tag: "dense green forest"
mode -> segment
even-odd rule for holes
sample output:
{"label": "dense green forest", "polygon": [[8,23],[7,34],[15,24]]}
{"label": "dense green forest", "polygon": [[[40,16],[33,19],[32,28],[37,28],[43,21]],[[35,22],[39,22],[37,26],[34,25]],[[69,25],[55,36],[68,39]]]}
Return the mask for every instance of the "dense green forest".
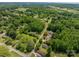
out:
{"label": "dense green forest", "polygon": [[[57,56],[61,57],[66,56],[64,57],[69,56],[79,56],[79,13],[72,13],[79,10],[76,10],[79,8],[77,7],[73,7],[77,4],[68,4],[67,3],[68,7],[63,6],[63,8],[68,8],[72,9],[77,8],[77,9],[74,10],[76,11],[71,12],[70,12],[67,10],[62,10],[54,8],[47,7],[52,5],[53,5],[53,6],[57,4],[49,3],[43,3],[45,4],[39,3],[40,4],[36,3],[37,4],[32,3],[31,5],[29,3],[28,4],[24,3],[12,3],[14,4],[10,3],[9,4],[7,3],[0,3],[0,49],[3,49],[1,50],[0,51],[0,56],[23,56],[26,54],[27,55],[33,56],[32,50],[35,53],[40,54],[37,56],[41,55],[40,56],[52,57]],[[20,54],[16,54],[19,52],[15,51],[17,50],[22,53],[24,54],[24,55]],[[6,46],[11,48],[10,50],[12,50],[13,51],[9,51],[9,49],[7,48],[5,48]],[[3,48],[2,46],[3,44],[4,46]],[[77,6],[79,6],[78,3]],[[62,7],[62,4],[60,4],[61,5]],[[60,6],[56,6],[59,7],[60,7]],[[16,49],[14,50],[11,49]],[[31,6],[27,6],[29,5]],[[41,6],[42,5],[44,6]]]}

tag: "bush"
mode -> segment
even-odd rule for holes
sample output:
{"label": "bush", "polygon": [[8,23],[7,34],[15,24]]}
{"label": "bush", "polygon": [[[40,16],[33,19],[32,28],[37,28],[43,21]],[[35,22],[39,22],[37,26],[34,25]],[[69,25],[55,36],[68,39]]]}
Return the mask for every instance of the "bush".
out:
{"label": "bush", "polygon": [[44,27],[44,23],[40,22],[42,21],[34,20],[33,22],[29,24],[30,28],[31,31],[36,32],[41,32],[42,31]]}
{"label": "bush", "polygon": [[17,49],[23,52],[29,52],[34,48],[34,44],[35,42],[33,41],[37,39],[33,37],[25,34],[21,34],[19,35],[15,38],[19,40],[19,43],[16,43],[19,45],[16,46],[16,50]]}
{"label": "bush", "polygon": [[16,31],[11,29],[7,31],[6,35],[12,38],[13,39],[17,38],[16,37]]}

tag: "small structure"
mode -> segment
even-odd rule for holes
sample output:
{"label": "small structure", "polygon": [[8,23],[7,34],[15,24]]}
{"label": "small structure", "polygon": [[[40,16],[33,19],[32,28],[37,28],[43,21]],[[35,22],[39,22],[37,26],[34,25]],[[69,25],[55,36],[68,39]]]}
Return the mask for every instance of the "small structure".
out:
{"label": "small structure", "polygon": [[47,49],[48,49],[48,45],[46,44],[42,44],[42,48]]}
{"label": "small structure", "polygon": [[52,31],[48,31],[44,33],[44,35],[43,39],[46,41],[50,40],[53,35],[53,32]]}

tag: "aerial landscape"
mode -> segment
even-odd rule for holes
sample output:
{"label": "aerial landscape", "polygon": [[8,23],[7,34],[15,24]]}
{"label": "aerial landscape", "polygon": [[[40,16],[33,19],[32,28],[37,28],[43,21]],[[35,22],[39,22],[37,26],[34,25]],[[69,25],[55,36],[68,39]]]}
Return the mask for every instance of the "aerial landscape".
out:
{"label": "aerial landscape", "polygon": [[77,3],[56,3],[50,2],[52,3],[46,2],[0,2],[0,57],[79,57],[79,4]]}

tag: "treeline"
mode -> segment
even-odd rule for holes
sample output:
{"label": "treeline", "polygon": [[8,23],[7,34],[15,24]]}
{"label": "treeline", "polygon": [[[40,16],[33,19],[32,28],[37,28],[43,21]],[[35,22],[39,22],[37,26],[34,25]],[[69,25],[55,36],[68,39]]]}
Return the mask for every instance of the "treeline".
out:
{"label": "treeline", "polygon": [[57,52],[61,52],[66,53],[68,49],[70,51],[72,50],[77,52],[78,54],[79,52],[79,14],[75,14],[67,12],[68,11],[54,10],[53,8],[53,10],[49,8],[27,8],[19,7],[17,8],[10,9],[8,10],[9,9],[1,10],[0,13],[0,30],[1,34],[3,32],[7,34],[2,38],[5,39],[5,43],[8,45],[11,45],[17,49],[25,53],[30,52],[32,51],[36,42],[37,41],[39,36],[43,30],[45,25],[45,21],[46,22],[51,18],[52,18],[52,22],[50,23],[48,28],[47,31],[52,31],[53,33],[52,38],[48,41],[44,43],[43,44],[44,48],[46,49],[43,49],[43,46],[41,49],[40,46],[42,43],[42,41],[39,42],[37,46],[36,51],[39,50],[39,47],[41,51],[42,50],[41,54],[43,52],[44,52],[43,55],[44,56],[50,56],[50,55],[52,51]]}

